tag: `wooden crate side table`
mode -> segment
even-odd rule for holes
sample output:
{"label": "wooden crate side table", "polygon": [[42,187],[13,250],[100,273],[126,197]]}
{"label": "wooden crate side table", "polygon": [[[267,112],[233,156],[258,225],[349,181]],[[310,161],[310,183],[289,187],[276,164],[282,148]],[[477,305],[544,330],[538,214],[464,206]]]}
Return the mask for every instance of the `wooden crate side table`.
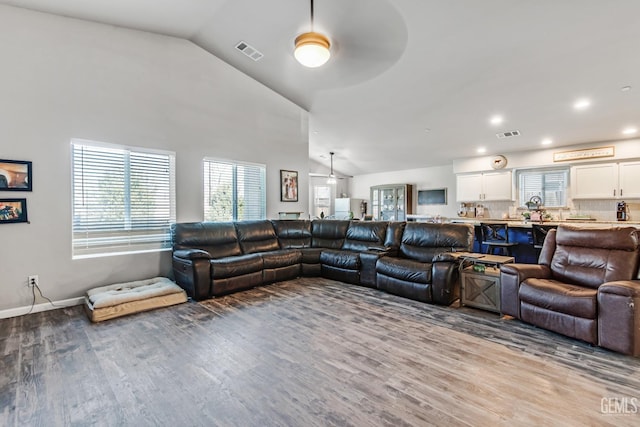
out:
{"label": "wooden crate side table", "polygon": [[[460,270],[461,268],[461,304],[498,313],[501,313],[500,296],[500,265],[514,262],[514,257],[476,254],[469,254],[461,257]],[[480,269],[476,266],[482,266]]]}

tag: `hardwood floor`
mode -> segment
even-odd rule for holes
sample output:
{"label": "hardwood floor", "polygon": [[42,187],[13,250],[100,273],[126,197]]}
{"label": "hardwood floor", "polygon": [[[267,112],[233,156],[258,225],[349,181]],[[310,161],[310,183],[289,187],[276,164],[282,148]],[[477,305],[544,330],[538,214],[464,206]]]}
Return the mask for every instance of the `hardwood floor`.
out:
{"label": "hardwood floor", "polygon": [[91,325],[79,306],[0,321],[0,426],[121,426],[301,426],[548,425],[640,425],[640,360],[604,350],[480,310],[427,305],[369,289],[328,280],[302,278],[199,303],[193,302]]}

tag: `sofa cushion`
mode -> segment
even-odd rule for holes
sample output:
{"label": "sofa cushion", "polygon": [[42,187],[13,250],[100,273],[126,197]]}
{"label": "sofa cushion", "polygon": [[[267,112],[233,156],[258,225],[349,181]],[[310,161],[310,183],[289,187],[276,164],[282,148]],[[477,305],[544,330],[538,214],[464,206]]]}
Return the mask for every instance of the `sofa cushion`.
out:
{"label": "sofa cushion", "polygon": [[391,248],[397,250],[401,243],[403,233],[406,226],[406,222],[400,221],[393,221],[388,223],[384,245],[386,247]]}
{"label": "sofa cushion", "polygon": [[404,230],[400,246],[400,256],[423,262],[431,262],[435,256],[442,252],[463,251],[470,251],[472,247],[474,234],[472,225],[466,224],[446,224],[424,223],[407,223]]}
{"label": "sofa cushion", "polygon": [[372,247],[376,247],[380,248],[384,247],[387,227],[388,223],[383,221],[352,221],[349,226],[346,232],[346,237],[342,249],[356,251],[365,251]]}
{"label": "sofa cushion", "polygon": [[212,278],[215,279],[235,277],[251,273],[260,272],[263,268],[263,261],[261,256],[257,254],[248,254],[234,257],[229,257],[222,259],[215,259],[210,261],[211,265]]}
{"label": "sofa cushion", "polygon": [[634,279],[638,268],[639,254],[638,230],[633,227],[621,227],[590,229],[562,225],[557,228],[555,239],[556,247],[550,265],[554,279],[563,282],[596,288],[605,282]]}
{"label": "sofa cushion", "polygon": [[300,264],[302,259],[302,253],[298,250],[279,250],[270,252],[259,253],[263,260],[263,268],[266,269],[280,268],[297,264]]}
{"label": "sofa cushion", "polygon": [[531,278],[524,281],[520,286],[519,295],[521,301],[539,307],[549,310],[587,319],[597,319],[597,290],[580,286],[562,283],[554,280]]}
{"label": "sofa cushion", "polygon": [[355,270],[359,270],[360,264],[360,258],[357,252],[334,250],[323,250],[320,256],[321,264],[344,269]]}
{"label": "sofa cushion", "polygon": [[307,264],[320,264],[320,258],[323,248],[304,248],[299,250],[302,254],[302,258],[301,262]]}
{"label": "sofa cushion", "polygon": [[412,260],[389,257],[381,257],[376,264],[376,271],[381,274],[405,281],[410,282],[426,284],[431,283],[432,279],[432,264]]}
{"label": "sofa cushion", "polygon": [[311,247],[311,222],[306,220],[272,220],[272,221],[281,249],[306,248]]}
{"label": "sofa cushion", "polygon": [[223,258],[242,254],[235,226],[233,222],[199,222],[197,223],[182,223],[174,224],[171,229],[172,231],[173,247],[174,251],[184,249],[199,249],[208,252],[212,258]]}
{"label": "sofa cushion", "polygon": [[259,220],[255,221],[242,221],[236,222],[236,227],[240,246],[244,254],[248,254],[278,250],[280,248],[275,231],[271,222],[267,220]]}
{"label": "sofa cushion", "polygon": [[344,220],[317,220],[312,222],[312,247],[317,247],[334,249],[338,249],[342,248],[346,234],[347,229],[349,225],[349,221]]}

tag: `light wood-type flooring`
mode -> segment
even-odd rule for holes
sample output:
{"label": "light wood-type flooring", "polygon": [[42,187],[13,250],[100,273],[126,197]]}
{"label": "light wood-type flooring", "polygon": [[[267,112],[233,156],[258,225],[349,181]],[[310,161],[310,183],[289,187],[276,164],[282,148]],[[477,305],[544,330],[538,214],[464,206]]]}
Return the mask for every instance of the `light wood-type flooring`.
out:
{"label": "light wood-type flooring", "polygon": [[519,426],[609,426],[640,425],[640,360],[601,349],[513,320],[503,320],[496,314],[470,308],[441,307],[417,302],[361,287],[318,278],[301,278],[199,303],[192,302],[91,325],[79,306],[0,321],[0,426],[377,426]]}

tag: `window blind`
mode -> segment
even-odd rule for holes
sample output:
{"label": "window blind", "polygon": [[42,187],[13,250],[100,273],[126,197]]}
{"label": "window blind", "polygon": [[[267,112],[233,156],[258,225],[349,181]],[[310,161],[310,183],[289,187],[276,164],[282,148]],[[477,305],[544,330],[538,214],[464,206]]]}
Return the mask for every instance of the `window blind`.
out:
{"label": "window blind", "polygon": [[72,142],[73,234],[72,241],[74,258],[86,256],[142,251],[158,250],[171,247],[170,225],[175,222],[175,154],[122,147],[93,144],[86,142]]}
{"label": "window blind", "polygon": [[568,169],[560,169],[558,170],[552,170],[518,171],[518,187],[519,191],[520,205],[524,206],[533,196],[537,196],[541,197],[545,207],[565,207],[567,203]]}
{"label": "window blind", "polygon": [[266,166],[260,165],[220,160],[206,159],[203,161],[204,183],[204,221],[225,221],[262,219],[266,218]]}

